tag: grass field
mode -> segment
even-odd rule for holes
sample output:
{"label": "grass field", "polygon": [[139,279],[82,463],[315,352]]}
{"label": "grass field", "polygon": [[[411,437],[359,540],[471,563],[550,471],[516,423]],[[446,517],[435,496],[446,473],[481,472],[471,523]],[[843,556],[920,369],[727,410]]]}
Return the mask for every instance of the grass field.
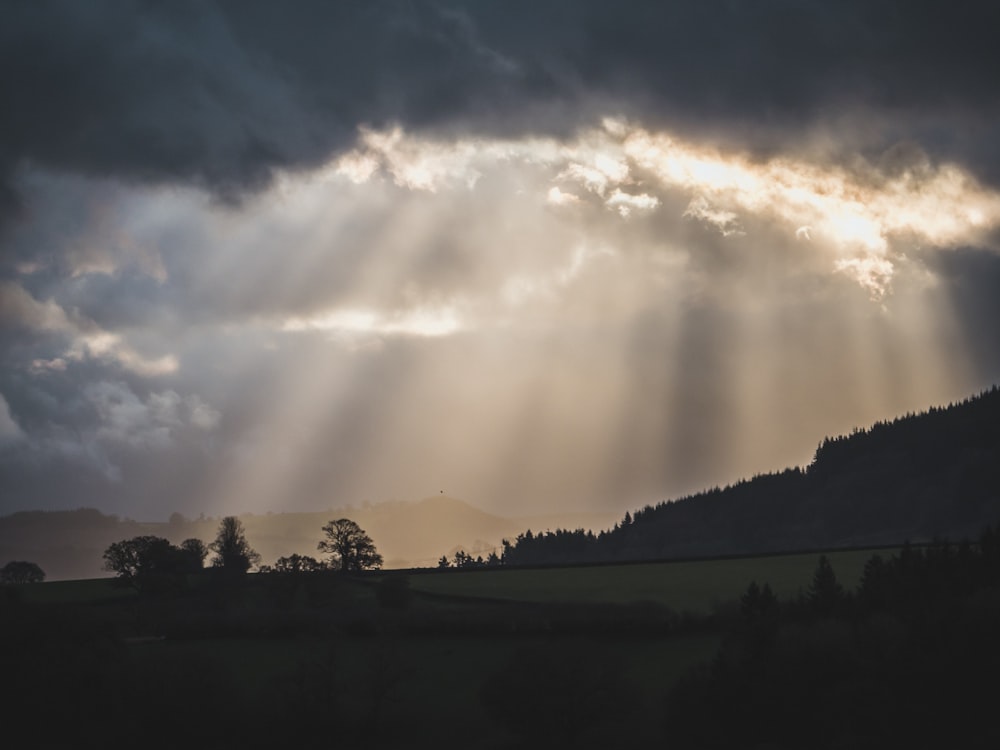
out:
{"label": "grass field", "polygon": [[[513,669],[531,704],[557,712],[562,693],[583,700],[602,684],[626,697],[629,713],[596,724],[581,747],[617,747],[626,726],[631,746],[656,746],[664,740],[662,717],[668,691],[692,668],[713,658],[725,636],[724,619],[704,618],[687,627],[665,627],[656,608],[619,609],[608,606],[653,602],[681,613],[708,614],[737,602],[751,580],[769,583],[780,598],[790,598],[809,585],[819,553],[691,561],[546,568],[406,571],[413,597],[401,610],[381,606],[382,580],[393,571],[356,576],[276,577],[252,575],[230,590],[205,579],[182,592],[148,599],[113,585],[110,578],[25,585],[6,605],[26,623],[35,622],[49,639],[37,641],[22,659],[34,669],[87,683],[101,667],[110,681],[115,674],[142,675],[116,698],[137,709],[198,710],[203,720],[215,720],[220,704],[239,712],[250,706],[255,746],[271,746],[266,732],[272,715],[297,723],[306,739],[324,731],[326,717],[337,716],[353,731],[340,745],[378,748],[447,746],[456,742],[486,749],[522,747],[524,738],[496,716],[496,701],[483,692]],[[873,551],[838,551],[827,555],[844,587],[853,589]],[[116,645],[103,637],[111,631],[126,636]],[[613,664],[618,671],[608,677],[601,664]]]}
{"label": "grass field", "polygon": [[[220,641],[170,641],[132,646],[133,658],[156,671],[166,664],[187,673],[220,677],[240,688],[238,700],[250,705],[270,704],[307,685],[334,687],[339,710],[361,718],[372,711],[372,697],[377,685],[391,683],[384,696],[383,730],[391,733],[382,740],[390,740],[399,728],[422,727],[420,748],[433,741],[445,744],[461,736],[479,747],[494,747],[484,734],[503,739],[486,714],[478,693],[485,678],[499,670],[516,650],[552,643],[540,637],[516,638],[491,637],[349,638],[333,639],[239,639]],[[659,737],[660,704],[668,690],[688,669],[711,658],[721,642],[718,635],[695,635],[660,639],[581,639],[581,649],[601,651],[623,665],[629,682],[637,688],[632,731],[634,739]]]}
{"label": "grass field", "polygon": [[42,584],[31,584],[20,587],[26,600],[38,603],[93,603],[134,596],[136,592],[126,587],[116,586],[113,578],[103,578],[99,579],[65,580],[46,582]]}
{"label": "grass field", "polygon": [[[737,600],[751,582],[769,583],[779,599],[790,598],[809,585],[819,557],[818,553],[694,561],[527,569],[494,569],[460,570],[410,574],[411,588],[415,591],[445,596],[480,597],[516,601],[547,602],[628,603],[647,601],[665,605],[679,612],[706,613],[721,603]],[[850,591],[857,585],[865,564],[874,552],[869,549],[826,553],[840,582]]]}
{"label": "grass field", "polygon": [[[679,612],[707,613],[720,603],[736,601],[754,579],[760,584],[768,582],[779,598],[790,598],[809,585],[820,553],[809,553],[675,562],[664,562],[521,569],[513,568],[411,572],[408,577],[413,591],[435,595],[531,602],[635,603],[652,602],[667,606]],[[54,603],[97,602],[135,595],[130,589],[115,586],[112,578],[47,582],[21,588],[29,601]],[[826,553],[840,582],[850,591],[858,584],[865,564],[876,550],[851,550]],[[360,587],[361,592],[370,597],[367,587]]]}

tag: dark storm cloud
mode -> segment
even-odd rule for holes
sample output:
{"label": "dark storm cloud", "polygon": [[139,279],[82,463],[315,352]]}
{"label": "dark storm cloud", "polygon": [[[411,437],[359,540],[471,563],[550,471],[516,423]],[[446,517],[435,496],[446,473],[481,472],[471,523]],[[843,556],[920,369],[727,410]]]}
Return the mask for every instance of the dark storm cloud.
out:
{"label": "dark storm cloud", "polygon": [[974,248],[964,248],[927,259],[928,264],[945,280],[960,327],[966,339],[966,347],[976,361],[978,371],[987,374],[983,387],[995,382],[1000,375],[1000,338],[997,327],[1000,315],[1000,257],[993,251]]}
{"label": "dark storm cloud", "polygon": [[64,170],[142,180],[179,180],[205,183],[223,193],[265,182],[269,167],[303,158],[314,145],[291,90],[266,61],[258,61],[234,39],[225,18],[210,5],[108,2],[91,4],[63,3],[19,3],[6,6],[0,65],[4,100],[11,103],[0,122],[5,164],[12,168],[24,163]]}
{"label": "dark storm cloud", "polygon": [[3,205],[9,208],[17,198],[11,177],[19,166],[30,165],[138,180],[194,182],[228,198],[267,183],[274,169],[314,165],[348,143],[359,124],[398,121],[410,128],[520,132],[563,131],[578,126],[581,115],[608,108],[643,118],[701,127],[710,120],[721,137],[731,130],[765,148],[789,139],[793,130],[826,121],[837,124],[856,111],[909,116],[909,122],[881,135],[891,140],[918,134],[932,152],[966,161],[983,176],[998,177],[993,122],[998,111],[996,30],[1000,25],[1000,9],[992,3],[850,2],[765,2],[617,3],[552,1],[546,2],[273,3],[269,2],[6,2],[0,27],[0,182]]}
{"label": "dark storm cloud", "polygon": [[226,198],[268,182],[273,169],[315,164],[352,137],[358,124],[396,118],[423,122],[463,110],[482,81],[489,81],[503,62],[477,51],[466,21],[432,6],[305,3],[281,6],[271,3],[169,3],[103,2],[86,3],[6,3],[0,41],[0,91],[6,104],[0,123],[0,167],[9,202],[12,171],[22,164],[137,180],[203,183]]}

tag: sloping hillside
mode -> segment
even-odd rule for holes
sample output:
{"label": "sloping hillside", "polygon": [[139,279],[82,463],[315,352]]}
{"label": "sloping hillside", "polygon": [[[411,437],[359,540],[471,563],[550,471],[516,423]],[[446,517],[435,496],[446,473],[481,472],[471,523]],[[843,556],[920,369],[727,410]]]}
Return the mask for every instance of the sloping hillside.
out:
{"label": "sloping hillside", "polygon": [[596,535],[565,531],[520,536],[507,552],[508,563],[520,564],[596,560],[653,559],[685,556],[885,544],[943,538],[976,538],[984,526],[1000,521],[1000,389],[995,388],[959,403],[877,424],[846,436],[823,440],[808,468],[758,476],[722,489],[714,489],[628,514],[611,532]]}

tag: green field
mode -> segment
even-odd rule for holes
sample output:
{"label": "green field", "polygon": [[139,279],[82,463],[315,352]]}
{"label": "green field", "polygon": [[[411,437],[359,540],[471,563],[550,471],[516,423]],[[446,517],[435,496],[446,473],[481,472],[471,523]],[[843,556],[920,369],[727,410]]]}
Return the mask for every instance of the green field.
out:
{"label": "green field", "polygon": [[135,596],[135,592],[128,588],[117,586],[114,578],[103,578],[99,579],[65,580],[47,582],[40,584],[31,584],[20,587],[26,600],[39,603],[67,604],[72,603],[94,603]]}
{"label": "green field", "polygon": [[[304,743],[323,731],[329,716],[338,716],[350,732],[340,744],[388,748],[445,746],[457,739],[481,748],[522,748],[524,737],[496,717],[496,703],[483,692],[513,671],[532,704],[558,713],[562,693],[584,701],[605,683],[627,698],[628,712],[595,724],[581,747],[615,747],[625,726],[633,746],[654,746],[663,742],[662,712],[669,690],[691,669],[714,658],[732,619],[698,616],[731,611],[751,580],[771,585],[780,599],[791,598],[810,584],[819,553],[690,561],[544,568],[385,572],[346,577],[334,574],[249,575],[231,587],[193,576],[187,588],[162,596],[139,596],[104,579],[27,584],[6,601],[11,642],[28,644],[5,655],[13,671],[39,675],[37,694],[57,703],[77,700],[76,684],[88,684],[100,674],[106,691],[145,722],[143,711],[201,711],[195,719],[216,722],[225,710],[252,716],[246,735],[263,747],[288,738],[266,735],[273,715],[293,723]],[[844,587],[853,590],[872,551],[839,551],[827,555]],[[404,607],[383,606],[384,585],[394,576],[406,576],[412,596]],[[91,716],[106,698],[100,693],[80,710]],[[677,619],[663,608],[694,617]],[[55,684],[43,675],[62,675]],[[628,607],[645,602],[659,607]]]}
{"label": "green field", "polygon": [[[751,581],[769,584],[780,599],[791,598],[808,586],[820,553],[808,553],[689,561],[575,566],[571,567],[412,571],[408,575],[413,592],[453,598],[490,599],[517,602],[599,603],[620,604],[651,602],[666,606],[678,612],[708,613],[721,604],[738,600]],[[112,578],[68,581],[57,581],[23,587],[24,595],[31,601],[52,603],[97,602],[135,595],[130,589],[115,586]],[[826,553],[840,582],[850,591],[858,584],[865,564],[877,550],[851,550]],[[368,589],[360,587],[360,595],[370,595]],[[882,549],[883,556],[892,554]]]}
{"label": "green field", "polygon": [[[463,597],[479,597],[512,601],[609,603],[622,604],[647,601],[664,605],[678,612],[708,613],[721,604],[738,600],[751,581],[770,584],[779,599],[789,599],[808,586],[820,554],[811,553],[711,560],[530,569],[486,569],[415,573],[410,578],[412,590],[429,594]],[[850,591],[857,585],[866,562],[874,553],[871,549],[826,553],[840,582]]]}
{"label": "green field", "polygon": [[[573,566],[569,567],[410,571],[408,575],[412,591],[439,596],[526,602],[597,603],[625,604],[647,602],[664,605],[678,612],[708,613],[720,604],[737,600],[751,582],[768,583],[780,599],[789,599],[808,586],[820,553],[807,553],[688,561]],[[56,581],[21,588],[28,600],[48,603],[98,602],[135,595],[130,589],[115,586],[111,578]],[[887,557],[892,550],[851,550],[826,553],[840,582],[850,591],[858,584],[865,564],[876,551]],[[368,589],[361,587],[360,595],[368,595]]]}

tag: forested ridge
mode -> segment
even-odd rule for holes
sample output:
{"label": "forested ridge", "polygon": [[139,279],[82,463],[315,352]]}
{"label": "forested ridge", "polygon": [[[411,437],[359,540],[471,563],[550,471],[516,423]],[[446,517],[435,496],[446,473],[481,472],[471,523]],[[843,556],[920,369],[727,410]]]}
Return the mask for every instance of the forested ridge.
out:
{"label": "forested ridge", "polygon": [[1000,388],[995,387],[957,403],[855,429],[851,434],[821,441],[809,466],[767,474],[628,513],[611,529],[597,534],[581,530],[528,531],[504,543],[503,563],[513,565],[673,558],[677,557],[898,544],[906,541],[975,538],[984,526],[1000,520]]}

